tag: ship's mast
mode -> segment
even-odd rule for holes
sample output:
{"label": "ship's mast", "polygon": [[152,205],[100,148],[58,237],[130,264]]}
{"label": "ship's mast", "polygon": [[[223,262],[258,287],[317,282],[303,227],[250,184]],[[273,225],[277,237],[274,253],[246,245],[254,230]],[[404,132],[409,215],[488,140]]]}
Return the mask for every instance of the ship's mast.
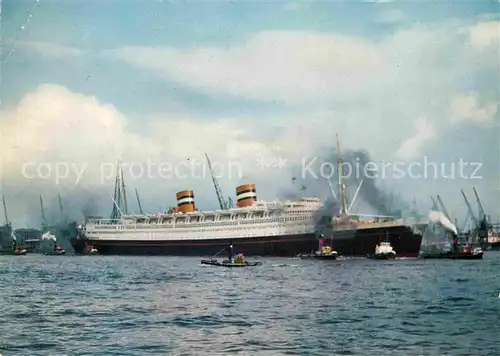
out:
{"label": "ship's mast", "polygon": [[341,216],[345,216],[347,214],[346,205],[345,187],[342,178],[343,175],[342,168],[341,154],[339,138],[338,134],[338,132],[336,136],[337,140],[338,164],[339,186],[339,190],[341,202]]}
{"label": "ship's mast", "polygon": [[[114,202],[110,218],[113,219],[118,219],[119,215],[117,206],[121,203],[119,202],[121,194],[120,191],[119,176],[120,178],[119,171],[119,163],[118,161],[117,168],[115,179],[114,195],[112,201]],[[118,202],[115,201],[119,200],[118,201]]]}
{"label": "ship's mast", "polygon": [[58,195],[58,201],[60,210],[61,220],[61,221],[66,222],[66,221],[63,211],[63,207],[61,198],[59,192]]}
{"label": "ship's mast", "polygon": [[450,221],[452,220],[451,217],[448,212],[444,205],[444,204],[440,196],[438,194],[437,196],[437,200],[442,210],[442,211],[445,215]]}
{"label": "ship's mast", "polygon": [[219,204],[221,210],[225,210],[229,209],[229,203],[224,200],[223,195],[221,191],[221,189],[218,183],[214,173],[212,167],[209,157],[207,153],[205,153],[205,154],[210,172],[218,200]]}
{"label": "ship's mast", "polygon": [[2,194],[2,199],[4,212],[5,222],[6,225],[10,225],[10,222],[8,218],[7,208],[6,205],[5,198]]}
{"label": "ship's mast", "polygon": [[124,181],[123,176],[123,172],[120,161],[117,164],[117,171],[115,180],[115,184],[113,202],[114,202],[110,218],[114,220],[119,218],[122,214],[122,211],[126,215],[128,212],[126,201],[126,194]]}
{"label": "ship's mast", "polygon": [[144,214],[142,208],[140,200],[137,189],[135,187],[135,192],[136,196],[139,209],[140,213],[141,214],[143,215]]}
{"label": "ship's mast", "polygon": [[123,172],[123,168],[120,166],[121,185],[122,200],[125,214],[128,214],[127,201],[126,194],[126,190],[124,182]]}
{"label": "ship's mast", "polygon": [[361,184],[359,184],[355,193],[353,199],[350,204],[347,211],[347,214],[350,214],[350,212],[355,202],[361,188],[363,181],[362,179],[360,183]]}
{"label": "ship's mast", "polygon": [[40,203],[41,213],[41,217],[42,223],[41,221],[42,230],[44,230],[46,228],[47,224],[46,215],[45,217],[43,202],[42,195],[40,195]]}

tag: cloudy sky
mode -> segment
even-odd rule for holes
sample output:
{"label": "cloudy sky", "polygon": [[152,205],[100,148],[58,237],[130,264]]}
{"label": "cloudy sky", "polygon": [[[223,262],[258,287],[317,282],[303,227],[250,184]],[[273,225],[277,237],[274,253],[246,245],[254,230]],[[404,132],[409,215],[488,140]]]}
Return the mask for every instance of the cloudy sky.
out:
{"label": "cloudy sky", "polygon": [[[444,165],[447,177],[424,176],[417,166],[412,177],[379,179],[381,188],[401,194],[424,210],[429,207],[429,195],[440,193],[452,215],[465,216],[461,187],[474,204],[472,187],[476,186],[486,209],[495,217],[500,214],[499,181],[499,18],[497,1],[454,2],[402,1],[344,2],[226,1],[85,1],[3,0],[1,180],[11,220],[18,226],[39,223],[38,194],[43,193],[47,206],[54,206],[54,198],[59,191],[68,209],[94,214],[108,214],[112,205],[106,193],[113,193],[113,166],[119,158],[125,163],[125,181],[131,192],[137,187],[145,210],[154,211],[175,204],[175,192],[193,188],[199,208],[208,209],[218,206],[210,177],[194,164],[203,163],[205,151],[216,165],[223,194],[234,196],[237,184],[256,183],[259,199],[277,199],[282,191],[298,189],[293,179],[314,156],[335,149],[335,133],[339,134],[343,150],[365,150],[378,167],[383,161],[404,164],[434,162]],[[458,167],[460,159],[469,164],[460,176]],[[258,163],[260,158],[272,166],[261,168]],[[318,195],[330,195],[328,185]],[[53,169],[59,164],[59,182]],[[282,158],[282,168],[272,165]],[[165,173],[169,164],[175,174]],[[455,177],[449,177],[455,164]]]}

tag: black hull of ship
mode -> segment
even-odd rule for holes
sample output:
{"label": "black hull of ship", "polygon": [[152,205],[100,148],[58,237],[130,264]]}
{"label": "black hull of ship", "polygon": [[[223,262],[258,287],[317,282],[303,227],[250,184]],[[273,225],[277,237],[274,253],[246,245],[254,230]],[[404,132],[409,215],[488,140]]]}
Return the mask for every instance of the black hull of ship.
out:
{"label": "black hull of ship", "polygon": [[216,239],[196,240],[174,241],[139,241],[88,240],[88,243],[99,250],[99,254],[108,255],[151,255],[178,256],[212,256],[218,253],[232,243],[234,247],[234,253],[242,253],[246,256],[262,256],[293,257],[297,256],[300,252],[315,250],[318,244],[317,239],[315,234],[303,234],[301,235],[275,236],[229,239]]}
{"label": "black hull of ship", "polygon": [[[242,253],[248,256],[261,256],[294,257],[300,254],[314,253],[318,248],[317,236],[311,233],[299,235],[271,236],[230,239],[216,239],[173,241],[140,241],[88,240],[81,238],[72,239],[72,245],[76,254],[84,254],[86,244],[98,248],[99,254],[112,255],[156,255],[179,256],[209,256],[217,253],[223,248],[232,242],[238,253]],[[374,253],[376,245],[388,238],[398,257],[418,257],[422,238],[422,234],[415,234],[410,227],[404,226],[364,229],[336,232],[333,241],[333,248],[339,255],[364,257]]]}
{"label": "black hull of ship", "polygon": [[492,250],[500,250],[500,243],[492,243],[488,245],[490,246]]}
{"label": "black hull of ship", "polygon": [[79,255],[84,254],[86,244],[86,240],[83,238],[71,238],[70,241],[74,251],[74,253]]}
{"label": "black hull of ship", "polygon": [[356,230],[340,231],[334,232],[333,248],[341,255],[347,256],[362,257],[374,254],[376,245],[383,241],[389,241],[396,254],[397,257],[409,257],[414,258],[418,257],[423,234],[415,232],[410,226],[401,226],[366,228]]}

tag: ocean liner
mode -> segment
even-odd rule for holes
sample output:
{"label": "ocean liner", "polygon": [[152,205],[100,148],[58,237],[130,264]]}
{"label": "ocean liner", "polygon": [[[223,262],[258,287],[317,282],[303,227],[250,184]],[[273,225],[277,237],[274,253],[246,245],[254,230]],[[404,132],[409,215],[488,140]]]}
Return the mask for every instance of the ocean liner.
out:
{"label": "ocean liner", "polygon": [[[271,202],[258,200],[255,184],[240,185],[236,189],[237,207],[229,208],[221,200],[220,188],[213,178],[221,209],[213,211],[200,211],[196,208],[193,190],[185,190],[177,193],[177,206],[168,212],[152,214],[125,214],[120,210],[117,198],[126,202],[126,198],[116,192],[121,185],[124,191],[123,179],[121,184],[117,181],[121,173],[117,173],[113,211],[111,218],[88,218],[81,230],[81,237],[73,239],[72,244],[77,254],[95,248],[102,254],[201,256],[215,254],[229,244],[234,244],[241,253],[250,256],[293,256],[314,251],[318,243],[317,239],[323,233],[330,234],[333,239],[334,248],[340,255],[363,256],[372,253],[378,243],[387,239],[400,256],[414,257],[418,256],[424,225],[409,226],[400,219],[388,216],[350,215],[346,208],[345,189],[343,182],[339,178],[342,201],[342,208],[340,212],[329,211],[318,197],[305,197],[297,201],[277,201]],[[341,168],[340,151],[339,147],[339,173]]]}
{"label": "ocean liner", "polygon": [[173,255],[184,256],[188,255],[199,256],[215,254],[230,243],[234,244],[240,252],[246,255],[257,255],[294,256],[303,251],[309,251],[316,247],[317,212],[324,206],[318,198],[305,198],[297,202],[272,202],[258,201],[255,187],[252,183],[237,187],[237,207],[232,209],[200,212],[196,209],[193,190],[177,192],[177,207],[168,213],[137,215],[123,215],[118,220],[110,219],[87,219],[84,228],[84,233],[88,244],[92,245],[102,254]]}
{"label": "ocean liner", "polygon": [[311,197],[292,202],[270,202],[257,200],[255,185],[245,184],[236,188],[237,207],[232,209],[211,211],[198,211],[195,206],[194,193],[191,189],[177,193],[177,208],[165,213],[136,215],[123,215],[117,219],[87,219],[83,229],[86,245],[95,247],[101,254],[113,254],[199,256],[214,254],[230,242],[238,247],[238,251],[248,255],[294,256],[314,250],[317,246],[317,239],[319,232],[330,228],[333,234],[334,248],[342,255],[365,256],[372,251],[380,240],[388,237],[391,244],[403,256],[417,256],[422,237],[401,221],[387,218],[364,223],[358,216],[347,216],[347,221],[340,218],[332,218],[319,198]]}

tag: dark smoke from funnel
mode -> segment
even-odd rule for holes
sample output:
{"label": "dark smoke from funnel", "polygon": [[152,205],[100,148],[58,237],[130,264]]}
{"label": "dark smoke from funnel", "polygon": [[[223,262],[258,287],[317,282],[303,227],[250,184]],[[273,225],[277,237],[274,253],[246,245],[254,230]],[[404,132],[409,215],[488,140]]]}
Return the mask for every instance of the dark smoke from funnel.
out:
{"label": "dark smoke from funnel", "polygon": [[[354,150],[344,149],[341,154],[343,174],[343,182],[346,187],[346,195],[348,199],[346,207],[347,210],[354,196],[354,192],[363,179],[362,185],[356,198],[356,204],[363,202],[374,210],[373,214],[392,216],[399,219],[406,213],[412,216],[411,204],[405,201],[400,195],[389,192],[379,185],[379,179],[368,170],[368,174],[364,174],[365,167],[373,161],[368,151],[364,150]],[[302,166],[296,166],[291,168],[292,177],[288,187],[281,189],[280,198],[285,199],[296,200],[305,195],[323,197],[325,207],[318,214],[318,220],[325,215],[340,215],[341,205],[340,200],[338,166],[338,152],[336,148],[323,148],[318,151],[317,158],[311,166],[313,175],[307,173],[303,175]],[[330,181],[337,196],[337,200],[333,196],[326,177],[330,177]],[[322,165],[327,168],[321,170]]]}
{"label": "dark smoke from funnel", "polygon": [[96,215],[99,211],[98,194],[87,190],[81,187],[80,189],[69,192],[65,194],[61,194],[62,206],[62,216],[59,206],[57,195],[48,199],[44,195],[44,208],[47,225],[56,225],[84,220],[88,216]]}

